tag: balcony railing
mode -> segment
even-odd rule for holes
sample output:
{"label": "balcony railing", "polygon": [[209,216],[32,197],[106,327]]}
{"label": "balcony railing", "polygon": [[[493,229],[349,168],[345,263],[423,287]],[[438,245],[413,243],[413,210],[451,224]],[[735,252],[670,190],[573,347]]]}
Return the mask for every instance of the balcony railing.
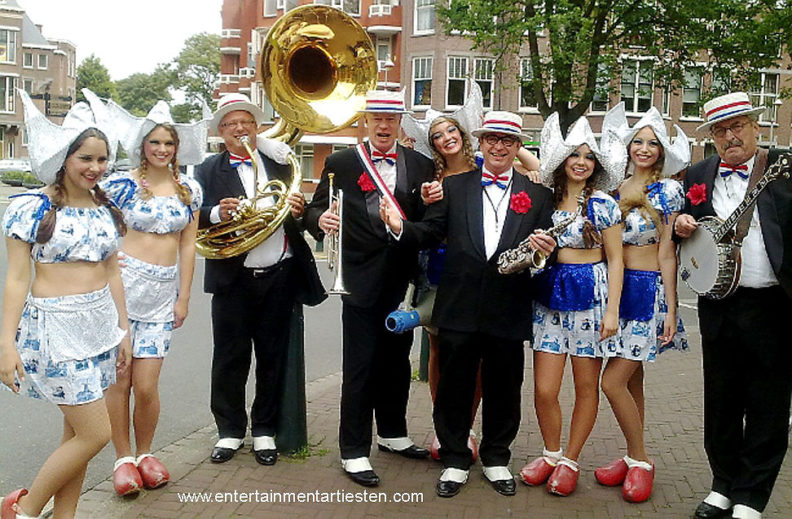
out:
{"label": "balcony railing", "polygon": [[380,16],[388,16],[392,14],[392,5],[371,5],[369,8],[369,17]]}

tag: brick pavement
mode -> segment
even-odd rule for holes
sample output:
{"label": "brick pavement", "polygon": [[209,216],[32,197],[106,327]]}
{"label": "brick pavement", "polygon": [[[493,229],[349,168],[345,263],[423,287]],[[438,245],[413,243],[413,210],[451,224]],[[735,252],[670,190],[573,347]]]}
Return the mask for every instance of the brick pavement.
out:
{"label": "brick pavement", "polygon": [[[568,499],[548,495],[543,488],[529,488],[519,483],[516,497],[498,496],[483,478],[479,465],[473,467],[469,482],[455,499],[439,499],[433,489],[441,468],[438,462],[409,460],[373,449],[371,460],[383,483],[376,489],[395,499],[395,493],[418,493],[423,502],[411,503],[283,503],[243,502],[194,504],[179,502],[179,492],[337,492],[364,492],[341,473],[337,443],[337,428],[340,378],[337,374],[308,384],[308,428],[314,454],[302,460],[281,459],[274,467],[258,466],[249,450],[250,440],[231,462],[213,465],[207,458],[216,437],[214,426],[207,426],[157,453],[171,470],[172,482],[162,489],[142,492],[136,499],[116,498],[109,480],[88,491],[81,499],[77,517],[135,518],[140,517],[191,518],[272,517],[437,517],[452,516],[462,518],[499,517],[562,518],[691,518],[693,509],[709,490],[710,474],[703,448],[701,356],[694,315],[684,315],[691,338],[692,353],[668,352],[646,370],[647,419],[646,438],[648,452],[655,459],[657,475],[652,499],[642,504],[628,504],[621,499],[619,488],[606,488],[595,484],[593,469],[623,454],[624,442],[606,399],[601,399],[599,419],[580,460],[582,472],[578,490]],[[523,424],[513,447],[513,473],[539,453],[542,443],[534,413],[530,388],[531,367],[528,361],[523,398]],[[429,445],[432,433],[429,392],[426,383],[412,383],[408,418],[410,434],[418,444]],[[792,469],[788,455],[764,517],[792,517]],[[571,412],[573,393],[569,368],[561,395],[566,425]]]}

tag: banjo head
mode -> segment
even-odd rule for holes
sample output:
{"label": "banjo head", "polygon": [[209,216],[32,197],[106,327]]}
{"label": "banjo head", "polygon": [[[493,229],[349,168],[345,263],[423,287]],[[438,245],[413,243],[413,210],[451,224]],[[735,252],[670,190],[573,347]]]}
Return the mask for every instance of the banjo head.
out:
{"label": "banjo head", "polygon": [[703,228],[717,226],[717,220],[710,222],[703,219],[699,221],[699,226],[690,237],[683,241],[679,250],[679,270],[680,276],[693,291],[699,294],[704,294],[711,290],[717,283],[719,271],[718,256],[718,245],[714,240],[712,234]]}

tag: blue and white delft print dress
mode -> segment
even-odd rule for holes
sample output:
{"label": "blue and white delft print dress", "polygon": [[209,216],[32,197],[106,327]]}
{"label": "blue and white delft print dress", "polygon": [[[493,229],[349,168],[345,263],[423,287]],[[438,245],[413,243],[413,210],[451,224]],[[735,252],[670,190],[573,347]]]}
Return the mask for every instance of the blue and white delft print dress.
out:
{"label": "blue and white delft print dress", "polygon": [[[652,271],[638,271],[625,268],[620,310],[620,337],[618,343],[606,351],[607,357],[620,357],[637,361],[654,361],[657,354],[669,349],[689,350],[686,333],[680,316],[677,313],[676,334],[672,342],[662,347],[658,336],[662,335],[667,309],[664,284],[660,272]],[[646,187],[649,201],[667,225],[670,213],[681,211],[684,204],[684,193],[680,184],[672,179],[662,179]],[[634,246],[643,246],[660,243],[661,229],[657,229],[652,219],[646,217],[639,208],[633,207],[625,217],[623,233],[623,244]]]}
{"label": "blue and white delft print dress", "polygon": [[[531,347],[536,351],[593,358],[605,356],[605,351],[618,345],[618,337],[614,335],[600,342],[600,326],[607,307],[608,289],[607,263],[602,261],[591,264],[570,264],[556,263],[537,274],[533,321],[534,342]],[[583,214],[579,215],[563,232],[557,239],[558,248],[566,247],[580,249],[586,248],[583,237],[584,222],[588,219],[599,232],[621,223],[621,212],[615,200],[604,192],[597,190],[591,196]],[[569,212],[557,209],[552,215],[554,226],[569,217]]]}
{"label": "blue and white delft print dress", "polygon": [[[25,369],[25,380],[19,384],[22,393],[34,398],[48,400],[59,405],[78,405],[101,399],[105,389],[116,381],[117,346],[127,332],[118,327],[118,314],[108,286],[94,292],[54,297],[40,298],[29,295],[24,307],[16,335],[16,346]],[[35,243],[40,222],[51,206],[51,201],[42,191],[34,190],[14,197],[3,217],[2,228],[6,236],[32,244],[31,257],[37,263],[100,262],[116,252],[119,236],[108,207],[88,208],[66,207],[58,208],[55,228],[51,239],[45,244]]]}

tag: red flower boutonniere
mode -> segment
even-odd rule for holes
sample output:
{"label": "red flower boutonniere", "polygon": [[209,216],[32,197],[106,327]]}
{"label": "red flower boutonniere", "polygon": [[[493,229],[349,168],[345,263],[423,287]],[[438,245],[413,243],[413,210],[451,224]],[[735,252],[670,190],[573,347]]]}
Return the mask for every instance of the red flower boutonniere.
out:
{"label": "red flower boutonniere", "polygon": [[532,205],[532,201],[526,192],[522,191],[511,195],[510,202],[510,209],[519,214],[525,214],[531,209]]}
{"label": "red flower boutonniere", "polygon": [[692,184],[686,196],[690,201],[692,205],[696,206],[702,203],[706,202],[707,198],[706,190],[706,186],[702,183]]}
{"label": "red flower boutonniere", "polygon": [[363,172],[360,176],[357,182],[363,192],[368,192],[372,191],[376,189],[375,185],[366,172]]}

